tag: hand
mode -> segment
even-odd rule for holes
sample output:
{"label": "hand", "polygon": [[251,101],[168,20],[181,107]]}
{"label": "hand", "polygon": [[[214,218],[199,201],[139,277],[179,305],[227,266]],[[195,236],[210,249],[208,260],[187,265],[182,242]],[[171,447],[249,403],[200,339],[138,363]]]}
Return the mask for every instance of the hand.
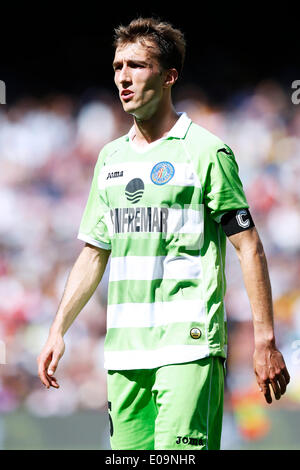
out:
{"label": "hand", "polygon": [[287,385],[290,381],[290,377],[288,372],[282,355],[278,349],[274,346],[260,346],[255,349],[253,360],[254,364],[254,370],[260,390],[264,395],[266,402],[270,404],[272,403],[271,388],[277,401],[281,396],[285,393]]}
{"label": "hand", "polygon": [[46,386],[47,390],[51,386],[55,388],[59,388],[59,384],[58,384],[56,379],[53,375],[56,370],[58,363],[60,359],[64,353],[65,349],[65,344],[62,336],[58,335],[53,336],[49,336],[49,337],[43,349],[37,359],[38,367],[38,374],[42,383]]}

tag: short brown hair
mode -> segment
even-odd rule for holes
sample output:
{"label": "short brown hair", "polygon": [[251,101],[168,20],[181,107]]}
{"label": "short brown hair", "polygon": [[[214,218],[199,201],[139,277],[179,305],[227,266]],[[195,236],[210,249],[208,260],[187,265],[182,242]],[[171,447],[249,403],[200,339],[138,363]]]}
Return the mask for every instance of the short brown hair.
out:
{"label": "short brown hair", "polygon": [[186,42],[183,34],[179,29],[175,29],[170,23],[154,18],[144,18],[140,17],[131,21],[128,26],[121,25],[114,30],[114,39],[113,46],[116,48],[123,44],[132,43],[139,41],[143,42],[146,39],[153,41],[157,45],[159,52],[158,59],[163,68],[167,69],[171,68],[175,68],[180,76],[181,74],[185,57]]}

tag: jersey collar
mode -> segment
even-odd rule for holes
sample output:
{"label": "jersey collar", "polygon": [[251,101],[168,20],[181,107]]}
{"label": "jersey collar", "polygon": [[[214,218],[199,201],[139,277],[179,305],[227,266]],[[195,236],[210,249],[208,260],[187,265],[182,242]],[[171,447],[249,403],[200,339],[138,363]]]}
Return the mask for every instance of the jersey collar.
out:
{"label": "jersey collar", "polygon": [[[175,124],[165,137],[161,139],[173,138],[171,137],[181,139],[185,138],[186,134],[191,123],[192,122],[185,112],[179,112],[180,117],[179,118]],[[135,129],[134,124],[129,131],[127,135],[127,140],[132,140],[133,137],[135,132]]]}

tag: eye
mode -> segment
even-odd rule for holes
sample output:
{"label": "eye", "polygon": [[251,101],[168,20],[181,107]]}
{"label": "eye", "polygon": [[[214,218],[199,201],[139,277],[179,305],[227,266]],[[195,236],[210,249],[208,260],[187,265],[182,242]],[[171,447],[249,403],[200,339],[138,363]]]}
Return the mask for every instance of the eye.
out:
{"label": "eye", "polygon": [[121,65],[122,64],[117,64],[113,66],[114,71],[120,70],[122,68]]}
{"label": "eye", "polygon": [[131,68],[144,68],[145,66],[145,65],[140,63],[132,62],[130,65]]}

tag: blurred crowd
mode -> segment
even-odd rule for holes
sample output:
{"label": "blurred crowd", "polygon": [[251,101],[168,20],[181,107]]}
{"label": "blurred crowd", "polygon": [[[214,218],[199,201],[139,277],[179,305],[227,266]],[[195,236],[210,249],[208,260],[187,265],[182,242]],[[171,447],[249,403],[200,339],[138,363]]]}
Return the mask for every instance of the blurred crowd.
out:
{"label": "blurred crowd", "polygon": [[[123,112],[116,96],[104,90],[94,90],[78,98],[56,94],[39,99],[27,97],[11,105],[0,106],[0,337],[4,364],[0,364],[0,414],[10,413],[22,407],[37,416],[66,415],[80,409],[106,409],[106,373],[103,367],[103,346],[106,324],[106,306],[109,264],[95,294],[65,335],[66,351],[60,362],[56,375],[61,388],[46,390],[38,378],[36,359],[45,342],[71,267],[84,244],[76,238],[89,191],[93,170],[99,151],[105,143],[126,133],[131,125],[131,119]],[[259,83],[255,88],[239,92],[221,106],[213,105],[203,91],[194,84],[179,88],[174,96],[176,111],[185,111],[197,123],[220,137],[234,151],[253,218],[263,243],[267,257],[273,292],[277,345],[283,353],[292,379],[285,396],[275,407],[300,407],[300,213],[300,107],[291,102],[291,90],[283,88],[279,83],[270,80]],[[245,438],[258,438],[268,432],[269,424],[263,400],[258,391],[252,367],[253,335],[250,307],[236,253],[228,241],[226,306],[229,325],[229,352],[227,368],[225,410],[233,411],[239,430]]]}

